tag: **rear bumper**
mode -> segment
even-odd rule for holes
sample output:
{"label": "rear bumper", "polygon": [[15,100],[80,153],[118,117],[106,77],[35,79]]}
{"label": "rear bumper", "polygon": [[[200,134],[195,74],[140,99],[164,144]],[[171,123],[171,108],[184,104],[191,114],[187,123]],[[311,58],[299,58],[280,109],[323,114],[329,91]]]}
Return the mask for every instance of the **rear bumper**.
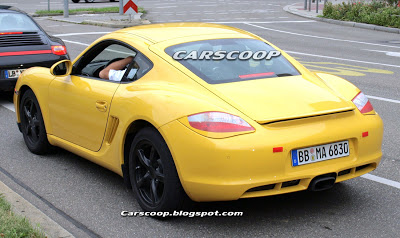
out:
{"label": "rear bumper", "polygon": [[[381,146],[383,134],[383,126],[382,121],[378,115],[362,115],[357,111],[346,113],[279,123],[266,126],[261,125],[255,126],[257,132],[223,139],[211,139],[198,134],[177,121],[172,122],[159,129],[167,143],[173,156],[182,184],[189,197],[196,201],[213,201],[234,200],[242,198],[266,196],[299,191],[307,189],[312,179],[317,176],[332,173],[336,175],[336,183],[356,177],[374,170],[378,165],[382,156]],[[350,156],[346,157],[293,167],[291,163],[291,150],[343,140],[349,140],[350,146]],[[273,154],[273,147],[283,146],[283,152]],[[368,137],[362,137],[362,133],[366,131],[370,132]]]}
{"label": "rear bumper", "polygon": [[10,92],[8,91],[13,91],[17,80],[17,78],[10,79],[0,78],[0,91],[5,91]]}
{"label": "rear bumper", "polygon": [[0,91],[13,91],[18,78],[6,78],[6,70],[19,69],[27,69],[31,67],[37,66],[50,68],[53,64],[61,60],[69,59],[69,56],[67,55],[60,56],[52,54],[42,54],[38,55],[25,55],[27,56],[22,55],[14,56],[0,57],[1,62],[0,69]]}

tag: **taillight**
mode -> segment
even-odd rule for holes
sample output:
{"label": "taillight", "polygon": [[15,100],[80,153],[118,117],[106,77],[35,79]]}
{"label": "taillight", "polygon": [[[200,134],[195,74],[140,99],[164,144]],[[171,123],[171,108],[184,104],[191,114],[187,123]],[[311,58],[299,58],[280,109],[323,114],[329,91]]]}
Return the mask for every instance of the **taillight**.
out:
{"label": "taillight", "polygon": [[23,32],[0,32],[0,35],[6,35],[19,34],[23,34]]}
{"label": "taillight", "polygon": [[196,129],[209,132],[237,132],[254,131],[255,129],[240,117],[226,113],[220,112],[204,112],[188,116],[188,119],[190,126]]}
{"label": "taillight", "polygon": [[373,106],[372,105],[366,96],[361,92],[355,96],[352,100],[353,102],[361,113],[367,113],[372,111],[373,110]]}
{"label": "taillight", "polygon": [[66,47],[61,45],[57,45],[55,46],[51,46],[52,52],[53,54],[58,55],[66,55],[67,53]]}

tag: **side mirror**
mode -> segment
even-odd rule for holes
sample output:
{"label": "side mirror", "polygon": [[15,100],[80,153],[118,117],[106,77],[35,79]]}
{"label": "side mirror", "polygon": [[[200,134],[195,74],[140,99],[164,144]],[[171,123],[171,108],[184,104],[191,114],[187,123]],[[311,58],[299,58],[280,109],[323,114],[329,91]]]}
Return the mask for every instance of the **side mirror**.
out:
{"label": "side mirror", "polygon": [[67,76],[71,74],[72,68],[72,62],[69,60],[63,60],[54,64],[50,69],[50,73],[55,76]]}

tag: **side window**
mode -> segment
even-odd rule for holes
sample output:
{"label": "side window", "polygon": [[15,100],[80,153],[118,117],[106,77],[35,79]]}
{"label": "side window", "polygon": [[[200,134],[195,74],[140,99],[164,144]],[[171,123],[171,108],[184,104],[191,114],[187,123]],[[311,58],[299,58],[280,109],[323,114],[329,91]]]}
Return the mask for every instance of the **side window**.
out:
{"label": "side window", "polygon": [[151,61],[149,60],[143,55],[139,53],[134,59],[133,66],[129,69],[126,77],[126,81],[133,81],[139,79],[149,71],[150,71],[153,65]]}
{"label": "side window", "polygon": [[[109,65],[114,62],[129,57],[129,56],[134,57],[136,56],[136,52],[129,48],[120,44],[113,42],[105,42],[95,46],[91,49],[80,59],[75,71],[74,74],[97,78],[100,78],[99,74],[101,70],[102,70]],[[129,64],[124,68],[128,68]]]}

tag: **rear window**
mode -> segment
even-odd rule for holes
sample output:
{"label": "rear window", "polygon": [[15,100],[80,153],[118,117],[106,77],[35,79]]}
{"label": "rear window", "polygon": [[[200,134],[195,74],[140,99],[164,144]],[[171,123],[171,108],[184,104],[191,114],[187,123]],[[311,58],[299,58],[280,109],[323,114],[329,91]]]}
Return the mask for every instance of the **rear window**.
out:
{"label": "rear window", "polygon": [[15,13],[0,13],[0,32],[28,32],[37,31],[39,30],[36,24],[27,16],[23,14]]}
{"label": "rear window", "polygon": [[214,40],[208,40],[185,43],[168,47],[165,52],[208,83],[213,84],[226,83],[258,79],[263,78],[299,75],[299,73],[294,66],[272,47],[264,42],[254,39],[218,39]]}

